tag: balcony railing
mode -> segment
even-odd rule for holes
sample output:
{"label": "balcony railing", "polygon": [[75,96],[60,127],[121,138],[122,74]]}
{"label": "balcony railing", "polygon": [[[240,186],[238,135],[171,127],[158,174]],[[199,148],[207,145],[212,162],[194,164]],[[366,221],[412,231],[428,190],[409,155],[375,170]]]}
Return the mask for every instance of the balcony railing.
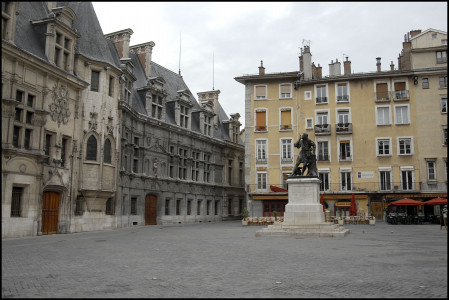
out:
{"label": "balcony railing", "polygon": [[317,104],[324,103],[328,103],[328,98],[326,97],[316,97],[316,102]]}
{"label": "balcony railing", "polygon": [[377,92],[375,93],[376,101],[390,101],[390,96],[388,91],[386,92]]}
{"label": "balcony railing", "polygon": [[265,126],[256,126],[255,129],[257,131],[267,131],[267,127]]}
{"label": "balcony railing", "polygon": [[348,133],[352,133],[352,123],[337,123],[336,126],[336,133],[344,133],[342,134]]}
{"label": "balcony railing", "polygon": [[345,102],[349,101],[349,95],[339,95],[341,96],[337,96],[337,102]]}
{"label": "balcony railing", "polygon": [[330,134],[331,132],[331,125],[329,124],[316,124],[314,128],[315,134],[319,135],[323,135]]}
{"label": "balcony railing", "polygon": [[[357,178],[354,178],[355,181],[348,182],[344,187],[339,183],[325,183],[321,182],[320,187],[320,191],[325,192],[351,193],[355,192],[376,193],[389,193],[420,192],[425,192],[428,190],[420,190],[427,187],[421,182],[412,182],[408,185],[404,185],[400,182],[385,182],[381,183],[372,181],[368,182],[364,181],[359,182]],[[285,189],[289,189],[287,183],[266,183],[266,185],[248,184],[246,186],[246,191],[249,193],[277,193],[270,188],[271,185]],[[445,182],[439,182],[438,184],[445,188]]]}
{"label": "balcony railing", "polygon": [[267,164],[267,158],[256,158],[256,164]]}
{"label": "balcony railing", "polygon": [[395,91],[394,92],[394,100],[408,100],[409,98],[409,91],[407,90],[397,90]]}
{"label": "balcony railing", "polygon": [[352,161],[352,156],[350,155],[340,155],[339,157],[339,161]]}
{"label": "balcony railing", "polygon": [[329,161],[329,154],[318,154],[317,157],[317,161]]}

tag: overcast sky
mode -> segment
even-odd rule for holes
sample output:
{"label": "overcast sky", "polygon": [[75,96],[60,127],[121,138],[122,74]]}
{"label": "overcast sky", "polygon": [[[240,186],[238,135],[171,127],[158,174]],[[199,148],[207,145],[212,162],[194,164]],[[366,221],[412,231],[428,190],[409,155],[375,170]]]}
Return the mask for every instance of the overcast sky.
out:
{"label": "overcast sky", "polygon": [[391,61],[397,66],[397,59],[402,47],[405,34],[411,30],[420,29],[424,31],[431,28],[447,32],[447,2],[427,2],[152,2],[92,2],[104,34],[130,28],[134,32],[131,38],[131,46],[151,41],[157,45],[153,48],[153,61],[177,73],[180,67],[183,78],[196,99],[199,91],[221,90],[219,101],[228,115],[238,112],[241,116],[242,130],[245,125],[244,106],[244,86],[233,79],[238,76],[257,73],[262,59],[266,73],[298,71],[300,49],[306,43],[310,43],[313,63],[322,65],[323,77],[329,74],[329,64],[337,59],[341,62],[348,56],[354,73],[376,71],[376,57],[381,57],[382,70],[389,70]]}

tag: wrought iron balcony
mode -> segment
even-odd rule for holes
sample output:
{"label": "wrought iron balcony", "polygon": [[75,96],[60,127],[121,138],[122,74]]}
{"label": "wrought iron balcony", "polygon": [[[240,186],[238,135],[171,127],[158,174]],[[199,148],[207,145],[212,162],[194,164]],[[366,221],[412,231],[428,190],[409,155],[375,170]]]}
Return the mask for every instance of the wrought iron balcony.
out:
{"label": "wrought iron balcony", "polygon": [[316,97],[316,102],[317,104],[324,103],[328,103],[328,98],[326,97]]}
{"label": "wrought iron balcony", "polygon": [[409,100],[409,91],[407,90],[398,90],[394,91],[394,100]]}
{"label": "wrought iron balcony", "polygon": [[331,134],[331,125],[329,124],[316,124],[314,128],[315,134],[318,135],[326,135]]}
{"label": "wrought iron balcony", "polygon": [[348,102],[349,100],[349,95],[340,95],[342,96],[337,96],[337,102]]}
{"label": "wrought iron balcony", "polygon": [[337,123],[336,126],[336,133],[339,134],[345,134],[352,133],[352,123]]}
{"label": "wrought iron balcony", "polygon": [[280,130],[291,130],[292,129],[292,125],[290,124],[288,125],[280,125]]}
{"label": "wrought iron balcony", "polygon": [[376,101],[382,102],[383,101],[390,101],[390,95],[388,91],[386,92],[377,92],[375,93],[375,97]]}

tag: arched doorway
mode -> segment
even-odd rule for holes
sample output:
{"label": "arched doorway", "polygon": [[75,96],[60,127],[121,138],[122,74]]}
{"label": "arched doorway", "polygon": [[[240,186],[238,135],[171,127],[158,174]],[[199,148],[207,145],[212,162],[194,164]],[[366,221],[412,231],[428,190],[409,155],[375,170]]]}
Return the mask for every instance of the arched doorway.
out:
{"label": "arched doorway", "polygon": [[145,199],[145,225],[157,225],[157,197],[154,195],[147,195]]}
{"label": "arched doorway", "polygon": [[42,222],[41,231],[43,235],[53,234],[57,233],[58,226],[59,206],[60,194],[56,192],[48,191],[43,193],[42,217]]}

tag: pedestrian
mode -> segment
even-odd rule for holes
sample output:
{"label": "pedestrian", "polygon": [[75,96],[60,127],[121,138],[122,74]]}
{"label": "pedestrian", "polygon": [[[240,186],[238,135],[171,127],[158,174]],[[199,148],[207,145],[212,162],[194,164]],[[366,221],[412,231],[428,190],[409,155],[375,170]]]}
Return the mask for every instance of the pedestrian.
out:
{"label": "pedestrian", "polygon": [[447,205],[444,205],[443,209],[441,210],[440,227],[440,231],[442,228],[444,224],[444,226],[447,231]]}

